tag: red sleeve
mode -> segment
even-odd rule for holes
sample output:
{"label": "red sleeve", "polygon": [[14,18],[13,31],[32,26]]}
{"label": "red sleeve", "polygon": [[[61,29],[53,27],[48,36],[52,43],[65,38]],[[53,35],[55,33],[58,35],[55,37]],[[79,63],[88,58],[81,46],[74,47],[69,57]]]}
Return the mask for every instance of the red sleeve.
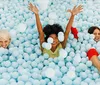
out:
{"label": "red sleeve", "polygon": [[78,39],[78,30],[76,28],[72,27],[71,28],[71,32],[74,36],[74,38]]}
{"label": "red sleeve", "polygon": [[99,54],[96,49],[92,48],[89,50],[88,49],[87,55],[89,59],[90,60],[92,56],[96,55],[97,57]]}

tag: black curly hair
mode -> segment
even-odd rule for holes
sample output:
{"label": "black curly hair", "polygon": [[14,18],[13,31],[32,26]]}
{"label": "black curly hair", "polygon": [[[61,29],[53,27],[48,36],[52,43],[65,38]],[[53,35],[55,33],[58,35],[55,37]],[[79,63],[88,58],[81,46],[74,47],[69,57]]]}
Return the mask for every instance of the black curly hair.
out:
{"label": "black curly hair", "polygon": [[96,29],[100,30],[97,26],[93,26],[88,29],[88,33],[93,34],[94,30]]}
{"label": "black curly hair", "polygon": [[56,34],[57,37],[59,32],[63,32],[64,34],[64,31],[60,25],[59,24],[55,24],[51,25],[47,24],[43,29],[43,31],[45,35],[45,41],[47,41],[48,37],[52,34]]}

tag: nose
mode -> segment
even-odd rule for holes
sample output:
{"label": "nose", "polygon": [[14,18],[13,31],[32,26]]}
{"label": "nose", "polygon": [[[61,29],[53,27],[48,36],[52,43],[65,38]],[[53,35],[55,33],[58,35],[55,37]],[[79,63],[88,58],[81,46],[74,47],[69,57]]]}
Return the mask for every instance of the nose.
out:
{"label": "nose", "polygon": [[6,48],[6,44],[7,43],[3,42],[2,47],[5,48]]}
{"label": "nose", "polygon": [[100,36],[95,36],[95,41],[99,41],[100,40]]}

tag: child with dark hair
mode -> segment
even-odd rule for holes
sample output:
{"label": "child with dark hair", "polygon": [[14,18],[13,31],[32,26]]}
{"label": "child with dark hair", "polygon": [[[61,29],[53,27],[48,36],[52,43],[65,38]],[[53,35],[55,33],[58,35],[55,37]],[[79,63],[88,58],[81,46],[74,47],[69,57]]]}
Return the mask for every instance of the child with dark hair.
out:
{"label": "child with dark hair", "polygon": [[[67,26],[66,27],[65,33],[62,28],[59,24],[47,25],[42,29],[42,27],[39,16],[39,12],[38,14],[39,11],[36,6],[33,6],[30,2],[29,6],[29,9],[33,12],[35,13],[36,21],[39,34],[40,42],[41,49],[43,53],[48,53],[50,57],[54,57],[52,58],[59,56],[59,49],[67,47],[66,46],[66,41],[67,43],[69,33],[73,22],[74,18],[75,15],[81,12],[82,8],[82,7],[80,4],[77,8],[76,6],[71,10],[69,10],[67,11],[71,13],[71,16]],[[53,39],[53,43],[50,45],[52,45],[50,50],[48,50],[42,47],[42,45],[45,41],[46,43],[48,38],[52,38]],[[64,40],[60,42],[59,40],[60,34],[62,36],[63,35],[64,36]]]}
{"label": "child with dark hair", "polygon": [[100,39],[100,30],[97,26],[93,26],[89,28],[88,33],[93,34],[95,35],[94,41],[95,40],[97,43]]}
{"label": "child with dark hair", "polygon": [[[91,60],[93,65],[100,71],[100,62],[98,58],[99,53],[98,53],[96,49],[92,48],[88,50],[87,55],[89,59],[90,60]],[[100,30],[97,26],[93,26],[89,28],[88,33],[93,34],[94,34],[95,38],[93,39],[97,42],[100,41]]]}
{"label": "child with dark hair", "polygon": [[[98,58],[99,53],[97,51],[95,48],[92,48],[88,50],[87,53],[88,59],[91,60],[93,65],[100,71],[100,62]],[[97,26],[93,26],[89,28],[88,31],[89,34],[93,34],[94,35],[94,39],[96,42],[100,41],[100,28],[97,27]],[[78,35],[78,30],[77,29],[72,27],[71,30],[71,31],[74,36],[74,38],[78,39],[77,33]]]}

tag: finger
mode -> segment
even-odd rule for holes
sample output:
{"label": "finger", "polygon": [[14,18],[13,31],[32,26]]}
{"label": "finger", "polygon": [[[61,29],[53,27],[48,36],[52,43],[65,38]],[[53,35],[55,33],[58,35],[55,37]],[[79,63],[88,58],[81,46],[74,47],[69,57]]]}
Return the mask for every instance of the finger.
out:
{"label": "finger", "polygon": [[29,5],[32,5],[32,3],[29,3]]}
{"label": "finger", "polygon": [[71,12],[70,8],[69,10],[68,8],[67,12]]}
{"label": "finger", "polygon": [[80,5],[79,4],[78,9],[82,9],[83,7],[84,6]]}
{"label": "finger", "polygon": [[76,9],[76,5],[72,8],[75,9]]}

